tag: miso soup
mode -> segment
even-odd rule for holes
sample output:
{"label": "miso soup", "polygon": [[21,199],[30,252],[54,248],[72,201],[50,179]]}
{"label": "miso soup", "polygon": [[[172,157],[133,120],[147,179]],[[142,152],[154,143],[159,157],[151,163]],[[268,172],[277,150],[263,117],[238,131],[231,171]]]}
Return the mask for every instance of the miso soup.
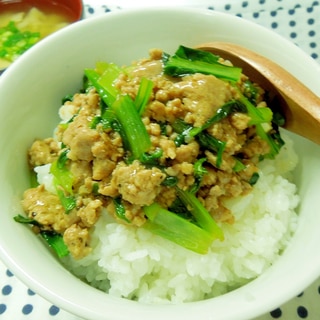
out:
{"label": "miso soup", "polygon": [[[66,26],[72,22],[70,16],[66,10],[66,7],[61,9],[56,6],[50,7],[34,7],[27,5],[24,6],[20,3],[13,3],[5,6],[6,11],[0,12],[0,70],[6,68],[24,52],[28,48],[48,35]],[[11,27],[15,28],[19,30],[18,34],[12,35],[8,29],[12,29]],[[12,49],[10,41],[16,41],[16,47]],[[31,40],[27,37],[31,35],[33,37],[30,42],[30,45],[24,42]],[[15,54],[11,53],[17,48],[19,48]],[[8,54],[8,49],[12,51]]]}

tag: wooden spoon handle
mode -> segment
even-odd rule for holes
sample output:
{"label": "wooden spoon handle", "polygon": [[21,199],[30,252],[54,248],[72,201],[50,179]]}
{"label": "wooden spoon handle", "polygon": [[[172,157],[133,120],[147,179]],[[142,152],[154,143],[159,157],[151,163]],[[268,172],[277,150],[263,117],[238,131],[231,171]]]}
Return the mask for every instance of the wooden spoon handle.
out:
{"label": "wooden spoon handle", "polygon": [[320,98],[316,95],[296,78],[282,67],[274,62],[252,51],[237,45],[229,43],[217,42],[203,44],[197,47],[209,51],[221,56],[222,58],[230,60],[236,66],[242,67],[243,71],[252,81],[257,82],[260,86],[278,97],[277,102],[284,113],[286,120],[285,128],[306,138],[320,145]]}

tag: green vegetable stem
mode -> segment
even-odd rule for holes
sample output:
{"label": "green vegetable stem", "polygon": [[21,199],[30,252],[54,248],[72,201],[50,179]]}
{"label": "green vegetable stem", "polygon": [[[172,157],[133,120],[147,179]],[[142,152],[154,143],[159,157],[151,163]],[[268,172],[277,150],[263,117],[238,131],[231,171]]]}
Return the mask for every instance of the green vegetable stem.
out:
{"label": "green vegetable stem", "polygon": [[164,66],[164,70],[165,74],[175,77],[179,77],[196,73],[209,74],[216,76],[216,77],[235,82],[239,80],[241,75],[241,68],[231,66],[227,66],[218,62],[219,57],[209,52],[201,50],[194,49],[183,46],[179,46],[173,57],[166,53],[163,56]]}
{"label": "green vegetable stem", "polygon": [[153,204],[144,208],[144,214],[148,217],[148,221],[144,224],[144,228],[155,234],[159,235],[185,248],[201,254],[206,254],[214,238],[214,236],[196,225],[177,215],[163,208],[158,203],[153,203]]}
{"label": "green vegetable stem", "polygon": [[68,159],[67,156],[69,149],[64,149],[66,150],[62,151],[58,159],[51,164],[50,171],[54,178],[53,182],[57,192],[59,198],[61,203],[65,209],[67,215],[70,211],[76,207],[76,200],[74,196],[72,187],[73,183],[73,176],[66,166],[66,163]]}
{"label": "green vegetable stem", "polygon": [[58,256],[59,257],[63,257],[68,255],[69,251],[65,243],[64,243],[62,235],[55,232],[54,231],[42,230],[42,225],[38,222],[36,220],[25,217],[21,215],[18,215],[14,217],[15,221],[22,224],[29,224],[40,228],[40,234],[42,237],[46,242],[54,251]]}
{"label": "green vegetable stem", "polygon": [[[151,144],[150,137],[142,121],[141,116],[149,100],[152,90],[153,84],[149,79],[142,80],[136,99],[134,100],[127,95],[123,95],[114,87],[114,80],[120,75],[120,69],[113,64],[99,64],[97,70],[103,69],[102,75],[96,70],[90,69],[86,69],[85,74],[89,81],[97,91],[107,106],[107,108],[99,118],[102,122],[107,119],[112,120],[107,123],[114,123],[114,126],[121,136],[124,145],[128,152],[130,152],[130,158],[141,160],[146,152],[150,150]],[[95,121],[94,126],[97,126],[97,121]]]}

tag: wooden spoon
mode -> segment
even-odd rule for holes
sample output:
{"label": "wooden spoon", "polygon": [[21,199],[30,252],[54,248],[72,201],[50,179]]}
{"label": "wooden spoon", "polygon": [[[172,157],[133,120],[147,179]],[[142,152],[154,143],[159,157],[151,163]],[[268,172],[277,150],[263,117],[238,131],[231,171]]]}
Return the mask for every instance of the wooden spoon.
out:
{"label": "wooden spoon", "polygon": [[257,83],[272,95],[272,103],[280,108],[286,119],[284,127],[288,130],[304,137],[320,145],[320,98],[293,76],[279,65],[268,59],[258,54],[243,47],[231,43],[215,42],[202,44],[196,48],[209,51],[233,63],[234,65],[242,68],[244,74],[248,76],[250,80]]}

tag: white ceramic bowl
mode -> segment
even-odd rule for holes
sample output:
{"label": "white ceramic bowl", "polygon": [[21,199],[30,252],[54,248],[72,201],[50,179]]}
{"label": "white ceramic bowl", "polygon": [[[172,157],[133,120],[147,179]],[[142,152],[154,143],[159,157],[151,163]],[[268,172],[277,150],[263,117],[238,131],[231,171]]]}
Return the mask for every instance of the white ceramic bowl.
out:
{"label": "white ceramic bowl", "polygon": [[298,294],[320,275],[320,257],[319,253],[320,235],[319,229],[320,223],[319,201],[320,187],[320,147],[299,137],[293,136],[300,158],[300,163],[295,175],[302,201],[299,209],[300,217],[298,229],[291,243],[281,258],[264,274],[244,287],[214,299],[180,305],[147,305],[112,297],[88,286],[69,273],[29,229],[13,221],[12,217],[22,212],[19,202],[23,190],[28,187],[26,151],[34,137],[49,137],[58,120],[57,109],[63,96],[80,88],[84,67],[93,67],[96,61],[105,60],[123,64],[147,55],[149,48],[158,47],[172,53],[180,43],[191,47],[203,42],[217,40],[238,43],[273,59],[296,76],[314,91],[320,95],[319,79],[320,67],[315,62],[293,44],[265,29],[240,18],[210,11],[199,11],[177,8],[155,8],[119,12],[79,22],[47,38],[26,53],[0,77],[0,191],[1,216],[0,231],[0,248],[1,258],[14,273],[33,290],[60,307],[87,319],[161,319],[180,320],[203,319],[249,319],[271,310]]}

